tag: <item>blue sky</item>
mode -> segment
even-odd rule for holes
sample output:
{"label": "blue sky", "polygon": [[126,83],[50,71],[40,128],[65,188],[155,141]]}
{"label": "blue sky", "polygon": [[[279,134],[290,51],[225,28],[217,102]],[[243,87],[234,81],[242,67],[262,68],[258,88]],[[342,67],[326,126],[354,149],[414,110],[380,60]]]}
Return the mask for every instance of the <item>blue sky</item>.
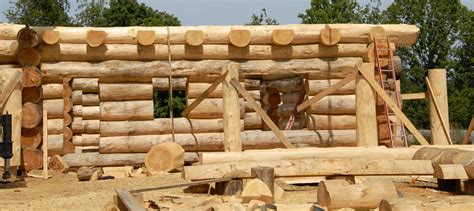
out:
{"label": "blue sky", "polygon": [[[310,0],[138,0],[156,9],[174,14],[181,20],[182,25],[239,25],[250,21],[252,13],[259,14],[261,8],[266,8],[269,16],[277,19],[282,24],[300,23],[300,19],[296,16],[310,6]],[[10,5],[10,0],[0,0],[0,22],[6,22],[6,18],[3,13]],[[474,0],[460,0],[472,10],[474,7]],[[76,0],[70,0],[71,4],[71,13],[74,14],[77,7]],[[386,7],[394,0],[382,0],[382,6]],[[370,0],[357,0],[361,5],[365,5]]]}

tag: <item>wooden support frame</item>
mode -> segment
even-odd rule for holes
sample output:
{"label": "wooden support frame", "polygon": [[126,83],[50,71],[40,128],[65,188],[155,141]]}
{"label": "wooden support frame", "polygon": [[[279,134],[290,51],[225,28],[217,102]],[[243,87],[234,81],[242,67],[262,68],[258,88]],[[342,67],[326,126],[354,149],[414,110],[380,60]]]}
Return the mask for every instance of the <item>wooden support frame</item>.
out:
{"label": "wooden support frame", "polygon": [[468,144],[468,141],[471,134],[474,128],[474,116],[473,116],[466,132],[465,136],[464,136],[462,144]]}
{"label": "wooden support frame", "polygon": [[114,191],[116,191],[119,201],[129,210],[136,211],[146,211],[146,210],[141,203],[136,200],[129,191],[123,188],[118,188]]}
{"label": "wooden support frame", "polygon": [[224,131],[224,150],[232,152],[241,152],[242,150],[241,132],[240,121],[240,110],[239,95],[237,91],[234,87],[229,84],[230,80],[234,79],[238,81],[239,73],[239,64],[229,64],[222,69],[223,74],[227,74],[224,81],[222,85],[223,95],[223,105],[224,113],[223,111]]}
{"label": "wooden support frame", "polygon": [[359,71],[363,76],[369,84],[376,92],[387,104],[390,108],[400,120],[414,136],[421,145],[429,145],[429,143],[416,128],[410,121],[397,105],[375,80],[375,79],[370,77],[368,73],[364,70],[359,68]]}
{"label": "wooden support frame", "polygon": [[328,95],[352,81],[355,80],[357,73],[357,71],[347,76],[343,79],[338,82],[332,86],[322,91],[310,99],[297,106],[297,112],[300,112],[304,110],[312,104],[316,102],[324,97]]}
{"label": "wooden support frame", "polygon": [[187,107],[185,109],[182,113],[183,118],[184,117],[188,116],[191,111],[196,107],[210,94],[224,81],[228,73],[229,72],[225,72],[215,80],[213,84],[206,89],[200,96]]}
{"label": "wooden support frame", "polygon": [[48,132],[47,109],[43,109],[43,141],[42,145],[43,157],[43,177],[44,179],[48,179]]}
{"label": "wooden support frame", "polygon": [[286,148],[295,148],[291,142],[288,139],[279,129],[263,110],[257,103],[254,99],[236,79],[231,79],[230,82],[233,87],[238,91],[240,95],[242,95],[248,103],[256,112],[269,127],[276,136],[283,144]]}
{"label": "wooden support frame", "polygon": [[426,99],[426,97],[427,93],[422,92],[420,93],[409,93],[401,94],[402,101],[403,100],[415,100]]}
{"label": "wooden support frame", "polygon": [[15,71],[15,73],[13,77],[9,82],[0,96],[0,113],[3,111],[5,104],[13,91],[14,91],[18,84],[21,80],[22,76],[22,73],[18,71]]}
{"label": "wooden support frame", "polygon": [[430,80],[426,77],[425,76],[425,80],[428,90],[429,96],[433,103],[438,117],[441,123],[442,128],[445,135],[448,141],[448,144],[451,145],[453,144],[451,137],[448,130],[447,129],[446,121],[444,119],[441,114],[441,112],[439,108],[438,103],[433,92],[431,84],[429,81]]}

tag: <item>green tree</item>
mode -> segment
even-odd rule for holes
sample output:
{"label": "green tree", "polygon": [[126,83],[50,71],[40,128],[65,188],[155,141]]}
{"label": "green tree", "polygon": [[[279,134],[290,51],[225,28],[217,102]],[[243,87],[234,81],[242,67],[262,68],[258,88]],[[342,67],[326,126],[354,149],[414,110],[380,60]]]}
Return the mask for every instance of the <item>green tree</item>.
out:
{"label": "green tree", "polygon": [[9,22],[14,23],[21,24],[25,24],[39,26],[60,26],[71,25],[71,19],[67,14],[69,10],[70,6],[67,0],[19,0],[15,1],[13,6],[12,6],[4,12]]}
{"label": "green tree", "polygon": [[385,22],[386,18],[383,13],[384,11],[385,10],[381,9],[381,4],[380,0],[370,0],[370,2],[364,6],[359,6],[357,10],[358,15],[359,13],[360,23],[376,24],[379,24]]}
{"label": "green tree", "polygon": [[278,21],[275,19],[268,16],[265,8],[262,8],[261,11],[260,15],[252,14],[251,19],[252,20],[244,25],[279,25]]}
{"label": "green tree", "polygon": [[306,9],[304,13],[301,13],[297,16],[302,19],[302,23],[307,24],[314,24],[321,23],[319,24],[332,23],[356,23],[360,22],[360,15],[358,12],[359,4],[354,0],[311,0],[311,5],[309,9]]}
{"label": "green tree", "polygon": [[80,11],[76,17],[79,24],[87,26],[179,26],[180,22],[178,18],[173,15],[163,12],[158,11],[142,3],[138,3],[137,0],[109,0],[108,5],[102,0],[95,1],[91,0],[84,0],[80,5]]}
{"label": "green tree", "polygon": [[[448,72],[449,90],[449,97],[450,105],[456,102],[455,106],[450,108],[450,121],[455,124],[467,125],[471,114],[466,113],[466,99],[458,98],[464,94],[469,95],[472,103],[472,92],[467,91],[462,88],[468,86],[469,82],[465,77],[470,75],[470,82],[472,87],[472,47],[470,51],[467,42],[472,42],[472,22],[465,22],[469,17],[469,13],[472,21],[472,11],[461,4],[459,0],[421,0],[417,1],[405,0],[395,0],[387,9],[386,14],[387,22],[392,23],[397,23],[416,24],[420,29],[420,33],[416,43],[412,46],[408,48],[401,48],[397,50],[397,54],[401,57],[405,64],[407,69],[402,76],[401,81],[402,92],[420,92],[426,90],[424,79],[426,77],[428,69],[437,68],[447,68]],[[426,101],[407,101],[404,107],[405,112],[418,128],[429,128],[428,110]],[[458,63],[463,60],[466,62],[470,61],[470,65]],[[461,81],[452,81],[461,75]],[[471,36],[471,41],[467,40]],[[455,86],[461,86],[456,89]]]}

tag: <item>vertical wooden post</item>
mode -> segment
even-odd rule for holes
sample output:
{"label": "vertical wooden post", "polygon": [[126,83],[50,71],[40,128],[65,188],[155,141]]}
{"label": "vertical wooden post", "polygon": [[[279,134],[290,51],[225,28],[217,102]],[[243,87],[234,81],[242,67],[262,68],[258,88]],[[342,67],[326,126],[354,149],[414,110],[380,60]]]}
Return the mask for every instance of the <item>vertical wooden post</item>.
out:
{"label": "vertical wooden post", "polygon": [[230,84],[230,80],[234,77],[237,81],[239,76],[238,64],[230,64],[223,68],[223,73],[228,72],[223,83],[223,107],[224,111],[223,115],[224,125],[224,147],[225,151],[238,152],[242,151],[240,124],[240,109],[239,96],[237,90]]}
{"label": "vertical wooden post", "polygon": [[274,193],[274,168],[268,167],[255,167],[251,168],[251,177],[253,178],[257,178],[263,181],[269,188],[273,195]]}
{"label": "vertical wooden post", "polygon": [[[429,69],[428,72],[428,80],[432,86],[432,90],[435,98],[438,104],[439,110],[443,119],[446,121],[446,129],[449,134],[449,128],[448,101],[446,75],[446,69]],[[444,133],[442,124],[437,114],[435,105],[433,101],[429,99],[430,114],[430,118],[431,140],[433,145],[445,145],[449,144],[448,140]]]}
{"label": "vertical wooden post", "polygon": [[48,179],[48,128],[47,113],[47,109],[44,109],[43,112],[43,141],[42,145],[43,157],[43,175],[44,179]]}
{"label": "vertical wooden post", "polygon": [[[378,146],[378,139],[376,115],[376,101],[375,92],[362,75],[358,74],[356,80],[356,125],[357,123],[356,138],[357,146]],[[361,67],[360,71],[363,71],[372,77],[374,77],[374,63],[363,63]]]}

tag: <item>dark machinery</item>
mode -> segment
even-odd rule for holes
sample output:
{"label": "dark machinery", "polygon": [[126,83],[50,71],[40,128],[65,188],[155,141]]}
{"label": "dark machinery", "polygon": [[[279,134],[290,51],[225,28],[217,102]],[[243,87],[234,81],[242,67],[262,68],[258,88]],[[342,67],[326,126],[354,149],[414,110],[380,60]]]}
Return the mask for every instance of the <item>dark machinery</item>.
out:
{"label": "dark machinery", "polygon": [[12,145],[12,115],[7,113],[8,114],[0,115],[0,125],[2,129],[2,135],[3,133],[2,140],[3,140],[0,144],[0,155],[4,160],[4,171],[2,175],[2,179],[0,181],[2,183],[8,183],[11,176],[10,171],[10,160],[13,156]]}

